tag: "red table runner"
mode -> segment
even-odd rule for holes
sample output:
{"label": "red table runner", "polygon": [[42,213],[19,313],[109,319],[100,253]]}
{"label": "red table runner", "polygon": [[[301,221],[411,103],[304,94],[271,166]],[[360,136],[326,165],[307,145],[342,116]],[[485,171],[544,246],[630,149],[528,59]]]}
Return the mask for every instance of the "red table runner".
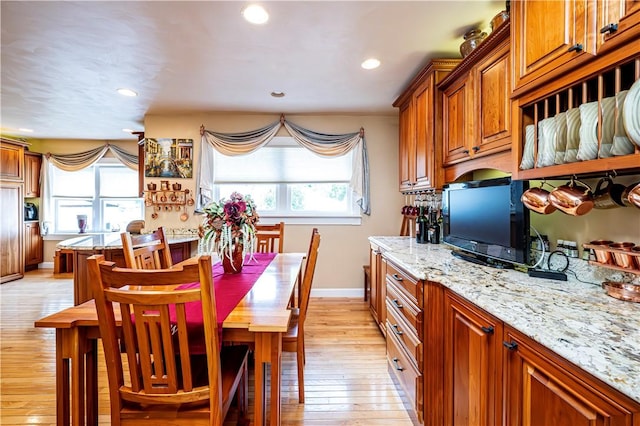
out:
{"label": "red table runner", "polygon": [[[212,268],[216,301],[216,308],[219,334],[222,330],[222,324],[227,317],[250,290],[269,264],[275,257],[277,253],[255,253],[252,260],[247,256],[241,272],[236,274],[224,274],[221,262],[217,262]],[[204,337],[202,310],[200,302],[190,302],[185,305],[187,324],[190,343],[191,354],[202,354],[206,353]],[[182,289],[198,287],[200,282],[180,285],[177,289]],[[170,320],[175,322],[175,308],[170,311]]]}

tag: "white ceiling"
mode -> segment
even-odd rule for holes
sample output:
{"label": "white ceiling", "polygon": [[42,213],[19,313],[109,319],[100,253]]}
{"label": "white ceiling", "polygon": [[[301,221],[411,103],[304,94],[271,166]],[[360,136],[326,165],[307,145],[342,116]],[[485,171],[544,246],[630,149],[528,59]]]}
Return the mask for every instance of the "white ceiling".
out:
{"label": "white ceiling", "polygon": [[[98,1],[82,2],[1,0],[1,125],[3,134],[31,138],[95,139],[106,140],[132,139],[122,128],[143,131],[144,114],[156,114],[225,111],[272,113],[362,113],[385,114],[395,113],[392,103],[416,73],[431,57],[460,57],[458,49],[465,31],[478,26],[488,31],[491,18],[505,7],[505,1],[262,1],[271,18],[264,26],[253,26],[244,21],[240,13],[245,1]],[[383,62],[377,70],[364,71],[359,64],[373,55]],[[115,92],[120,87],[132,88],[140,94],[135,98],[123,97]],[[285,98],[271,98],[271,91],[285,91]],[[19,128],[33,128],[33,133],[20,132]]]}

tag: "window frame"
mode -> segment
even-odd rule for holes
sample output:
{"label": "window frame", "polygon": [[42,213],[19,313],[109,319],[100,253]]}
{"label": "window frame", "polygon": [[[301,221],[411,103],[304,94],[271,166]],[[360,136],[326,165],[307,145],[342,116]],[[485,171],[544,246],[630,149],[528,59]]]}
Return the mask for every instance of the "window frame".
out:
{"label": "window frame", "polygon": [[[107,228],[103,226],[105,213],[106,203],[110,201],[127,201],[134,200],[140,210],[141,216],[139,219],[144,219],[145,215],[145,209],[144,198],[137,195],[138,173],[132,170],[136,185],[135,195],[129,196],[100,196],[100,180],[101,178],[100,167],[109,167],[128,168],[115,158],[103,158],[87,168],[93,168],[94,174],[94,186],[92,196],[52,195],[49,198],[52,208],[52,226],[51,234],[67,234],[78,233],[78,228],[66,229],[61,229],[60,224],[60,220],[63,215],[60,213],[61,203],[72,200],[88,203],[91,210],[91,221],[88,226],[88,234],[102,233],[124,231],[123,227]],[[52,175],[52,194],[56,193],[55,188],[55,177]],[[84,167],[83,171],[87,171]]]}
{"label": "window frame", "polygon": [[[231,191],[243,192],[243,185],[256,185],[265,184],[274,185],[276,200],[276,211],[262,210],[258,207],[258,212],[260,216],[260,222],[266,224],[274,224],[282,221],[293,224],[312,224],[360,225],[362,220],[361,211],[356,202],[354,191],[349,187],[350,179],[340,180],[322,180],[306,181],[297,179],[291,182],[249,180],[240,182],[235,182],[225,179],[218,179],[212,185],[212,195],[214,200],[228,197]],[[331,212],[315,211],[297,212],[291,208],[292,198],[292,189],[294,185],[307,184],[328,184],[342,184],[346,186],[347,194],[346,193],[348,210],[342,211],[335,211]],[[306,148],[297,143],[291,136],[275,137],[264,147],[260,148],[257,152],[268,147],[285,147],[306,150]],[[214,149],[214,157],[212,161],[216,172],[216,165],[223,159],[228,157]],[[351,158],[355,153],[350,153]],[[352,160],[347,163],[352,164]],[[220,188],[225,185],[225,189]],[[349,172],[353,172],[350,168]]]}

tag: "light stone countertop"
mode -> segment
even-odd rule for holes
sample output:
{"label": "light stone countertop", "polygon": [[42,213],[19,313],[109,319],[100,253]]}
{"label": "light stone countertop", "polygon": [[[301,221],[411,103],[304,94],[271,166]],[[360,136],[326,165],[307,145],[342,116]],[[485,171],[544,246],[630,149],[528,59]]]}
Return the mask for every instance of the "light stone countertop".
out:
{"label": "light stone countertop", "polygon": [[[107,233],[103,234],[89,234],[61,241],[55,247],[59,249],[86,250],[98,250],[121,249],[122,245],[120,233]],[[179,235],[173,234],[166,237],[169,244],[174,244],[186,242],[196,241],[199,239],[197,235]]]}
{"label": "light stone countertop", "polygon": [[607,295],[598,282],[587,284],[570,277],[567,282],[530,277],[525,273],[513,270],[497,269],[476,264],[452,256],[450,248],[444,245],[417,244],[413,238],[373,236],[368,239],[381,248],[385,257],[399,265],[416,278],[438,282],[559,355],[633,399],[640,402],[640,304],[618,300]]}

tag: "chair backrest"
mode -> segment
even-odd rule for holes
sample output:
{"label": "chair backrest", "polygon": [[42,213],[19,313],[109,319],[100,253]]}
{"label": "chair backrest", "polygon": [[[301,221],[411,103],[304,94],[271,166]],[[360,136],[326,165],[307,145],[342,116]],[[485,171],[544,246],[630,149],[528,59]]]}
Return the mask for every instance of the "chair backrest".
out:
{"label": "chair backrest", "polygon": [[403,214],[403,218],[399,235],[402,236],[414,236],[415,234],[416,220],[416,216],[413,215]]}
{"label": "chair backrest", "polygon": [[284,245],[284,222],[279,222],[281,223],[270,225],[256,225],[256,252],[265,253],[282,253]]}
{"label": "chair backrest", "polygon": [[[119,418],[121,409],[132,404],[151,406],[165,405],[174,410],[181,404],[202,404],[204,410],[209,407],[211,424],[222,424],[222,410],[219,345],[210,256],[202,256],[192,264],[169,269],[145,270],[115,267],[115,263],[105,261],[103,255],[95,255],[88,258],[89,276],[93,289],[106,362],[110,396],[112,421]],[[180,362],[189,359],[191,354],[187,334],[186,303],[199,301],[202,312],[208,374],[203,383],[198,383],[190,362]],[[119,305],[122,319],[121,337],[124,341],[129,373],[126,377],[121,356],[121,347],[118,343],[119,334],[114,313],[114,305]],[[199,282],[200,286],[176,289],[179,284]]]}
{"label": "chair backrest", "polygon": [[169,245],[166,239],[163,228],[159,227],[157,230],[149,234],[133,235],[128,232],[121,233],[121,237],[126,266],[129,268],[140,269],[165,269],[172,266],[172,260]]}
{"label": "chair backrest", "polygon": [[299,316],[299,327],[303,326],[306,316],[316,265],[319,250],[320,240],[320,234],[317,228],[313,228],[309,247],[306,259],[306,264],[304,273],[302,279],[302,283],[300,287],[300,303],[299,307],[300,311]]}

